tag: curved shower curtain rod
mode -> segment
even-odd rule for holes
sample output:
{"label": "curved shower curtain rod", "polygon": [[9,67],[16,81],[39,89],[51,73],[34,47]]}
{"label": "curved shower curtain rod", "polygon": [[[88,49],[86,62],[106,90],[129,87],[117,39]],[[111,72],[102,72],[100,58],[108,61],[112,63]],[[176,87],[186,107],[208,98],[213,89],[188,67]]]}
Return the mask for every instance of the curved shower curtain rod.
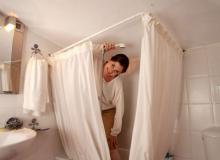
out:
{"label": "curved shower curtain rod", "polygon": [[[107,31],[129,21],[138,17],[141,17],[146,14],[147,16],[148,14],[148,16],[153,18],[152,14],[150,13],[144,12],[141,12],[137,13],[134,15],[124,19],[125,20],[121,20],[121,21],[110,26],[104,29],[89,36],[69,46],[59,50],[51,54],[48,55],[51,56],[59,54],[59,53],[67,50],[86,41],[88,41],[88,40],[93,38],[94,37]],[[180,49],[182,48],[178,46],[177,48],[183,51],[184,53],[184,50]]]}
{"label": "curved shower curtain rod", "polygon": [[[125,20],[123,20],[108,27],[104,29],[89,36],[71,45],[67,47],[57,51],[51,54],[48,55],[52,56],[58,54],[60,52],[66,51],[67,50],[88,40],[94,37],[107,31],[120,25],[126,22],[136,18],[139,17],[140,17],[145,14],[147,13],[144,12],[141,12],[137,13],[134,15],[124,19]],[[147,14],[150,16],[151,16],[151,14]]]}

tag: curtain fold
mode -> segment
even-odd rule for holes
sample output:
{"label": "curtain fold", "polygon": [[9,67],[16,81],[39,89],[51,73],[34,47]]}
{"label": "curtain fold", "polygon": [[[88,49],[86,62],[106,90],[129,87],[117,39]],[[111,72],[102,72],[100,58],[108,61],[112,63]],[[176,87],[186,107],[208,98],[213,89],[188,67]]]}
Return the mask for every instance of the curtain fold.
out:
{"label": "curtain fold", "polygon": [[142,18],[144,29],[144,34],[142,38],[141,58],[139,79],[138,94],[137,106],[135,119],[129,160],[163,160],[165,156],[166,152],[168,152],[171,144],[171,138],[175,119],[177,116],[177,112],[180,105],[181,88],[182,80],[182,53],[176,44],[160,24],[153,18],[145,14]]}
{"label": "curtain fold", "polygon": [[110,160],[109,152],[105,135],[103,123],[102,122],[101,113],[98,101],[93,67],[92,42],[86,42],[86,43],[70,49],[55,56],[50,58],[51,70],[52,91],[54,107],[57,123],[61,139],[66,153],[70,159],[75,160]]}

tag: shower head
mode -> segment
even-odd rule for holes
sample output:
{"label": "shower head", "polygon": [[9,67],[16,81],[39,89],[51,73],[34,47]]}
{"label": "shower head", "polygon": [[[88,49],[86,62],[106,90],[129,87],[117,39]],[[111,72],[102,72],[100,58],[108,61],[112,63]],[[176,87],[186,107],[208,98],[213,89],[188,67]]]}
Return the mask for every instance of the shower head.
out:
{"label": "shower head", "polygon": [[119,43],[114,45],[116,46],[114,47],[119,48],[125,48],[127,46],[123,43]]}

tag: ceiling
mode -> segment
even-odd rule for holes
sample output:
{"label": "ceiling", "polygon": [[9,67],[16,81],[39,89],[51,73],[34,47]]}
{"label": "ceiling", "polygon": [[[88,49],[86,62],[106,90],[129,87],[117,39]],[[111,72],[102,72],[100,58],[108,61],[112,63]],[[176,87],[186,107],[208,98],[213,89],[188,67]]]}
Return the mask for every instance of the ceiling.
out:
{"label": "ceiling", "polygon": [[[139,12],[145,11],[153,13],[171,32],[180,44],[182,48],[187,49],[207,44],[220,42],[220,0],[134,0],[74,0],[6,0],[0,0],[0,11],[1,11],[8,15],[14,15],[26,25],[29,29],[56,44],[62,47],[67,46],[107,27]],[[130,23],[126,25],[131,25],[134,23]]]}

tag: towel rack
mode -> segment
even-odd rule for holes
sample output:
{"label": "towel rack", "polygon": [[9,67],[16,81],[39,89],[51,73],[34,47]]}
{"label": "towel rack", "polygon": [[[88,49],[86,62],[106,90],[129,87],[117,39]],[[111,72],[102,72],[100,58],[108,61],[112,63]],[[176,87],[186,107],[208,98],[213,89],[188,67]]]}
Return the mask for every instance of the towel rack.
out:
{"label": "towel rack", "polygon": [[41,50],[37,47],[39,47],[38,44],[34,44],[34,46],[30,49],[33,50],[32,54],[40,54],[42,57],[43,55],[41,53]]}

